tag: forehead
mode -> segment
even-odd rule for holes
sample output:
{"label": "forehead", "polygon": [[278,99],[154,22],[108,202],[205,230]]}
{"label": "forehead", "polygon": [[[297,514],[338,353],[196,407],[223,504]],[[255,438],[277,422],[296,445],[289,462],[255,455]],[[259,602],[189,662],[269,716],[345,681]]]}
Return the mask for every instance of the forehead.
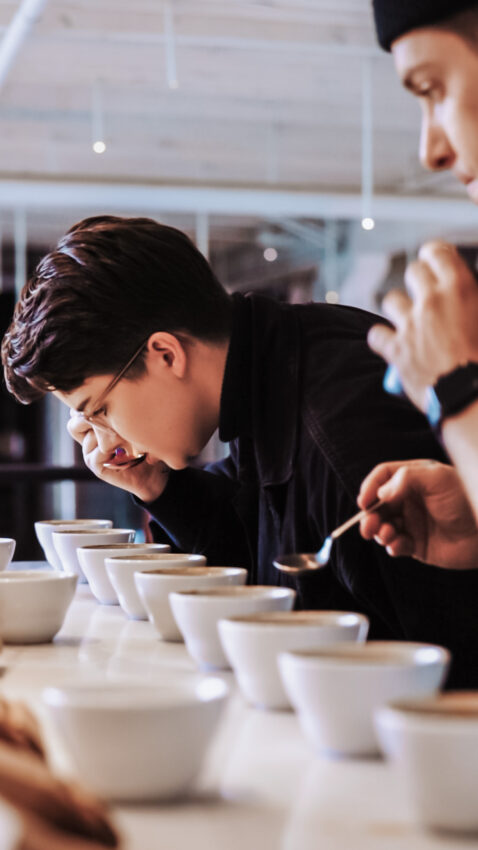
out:
{"label": "forehead", "polygon": [[432,28],[424,28],[409,32],[392,43],[392,52],[396,69],[403,82],[418,67],[430,66],[436,71],[445,71],[449,67],[456,67],[471,52],[471,48],[464,39],[455,33],[444,30]]}

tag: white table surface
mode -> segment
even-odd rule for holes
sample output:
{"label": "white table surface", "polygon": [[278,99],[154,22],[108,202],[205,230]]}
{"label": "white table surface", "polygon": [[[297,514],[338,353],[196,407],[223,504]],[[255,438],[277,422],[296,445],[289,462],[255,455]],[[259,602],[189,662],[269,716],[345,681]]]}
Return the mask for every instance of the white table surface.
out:
{"label": "white table surface", "polygon": [[[114,807],[114,819],[123,836],[125,850],[217,850],[382,850],[478,850],[478,840],[431,835],[415,827],[404,790],[399,784],[391,767],[380,760],[333,760],[314,756],[303,738],[293,712],[266,712],[247,707],[235,688],[232,673],[222,674],[231,686],[232,694],[193,797],[174,804]],[[151,623],[127,620],[119,607],[98,605],[87,586],[79,586],[61,632],[51,645],[5,647],[0,658],[6,669],[0,680],[1,694],[26,700],[40,716],[51,755],[59,770],[72,770],[42,711],[40,695],[43,686],[67,681],[117,679],[154,684],[175,673],[197,672],[183,645],[160,642]]]}

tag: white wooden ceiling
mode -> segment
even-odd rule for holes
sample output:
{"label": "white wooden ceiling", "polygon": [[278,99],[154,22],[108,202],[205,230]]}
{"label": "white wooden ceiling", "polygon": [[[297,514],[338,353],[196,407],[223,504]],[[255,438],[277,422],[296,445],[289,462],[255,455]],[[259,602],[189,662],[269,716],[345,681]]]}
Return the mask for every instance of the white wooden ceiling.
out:
{"label": "white wooden ceiling", "polygon": [[[131,183],[283,188],[331,192],[361,192],[362,62],[372,61],[374,129],[374,183],[376,192],[398,194],[417,190],[444,195],[451,191],[448,178],[423,177],[417,159],[418,107],[400,87],[390,58],[376,48],[369,0],[171,0],[174,39],[165,32],[167,4],[161,0],[50,0],[20,51],[0,95],[0,177]],[[100,156],[92,151],[92,93],[100,91],[107,151]],[[0,36],[21,4],[0,0]],[[168,86],[168,57],[171,77],[171,48],[176,62],[178,88]]]}
{"label": "white wooden ceiling", "polygon": [[[376,50],[369,0],[270,0],[264,2],[237,0],[172,0],[178,89],[167,88],[164,4],[161,0],[51,0],[18,55],[0,99],[0,157],[2,174],[90,177],[127,180],[268,184],[350,190],[360,188],[361,140],[361,64],[367,48],[376,57],[373,61],[374,102],[375,180],[378,190],[395,190],[414,181],[417,171],[417,106],[399,87],[390,58]],[[102,156],[92,153],[92,90],[99,85],[102,94],[107,152]],[[7,26],[19,3],[0,2],[0,25]]]}

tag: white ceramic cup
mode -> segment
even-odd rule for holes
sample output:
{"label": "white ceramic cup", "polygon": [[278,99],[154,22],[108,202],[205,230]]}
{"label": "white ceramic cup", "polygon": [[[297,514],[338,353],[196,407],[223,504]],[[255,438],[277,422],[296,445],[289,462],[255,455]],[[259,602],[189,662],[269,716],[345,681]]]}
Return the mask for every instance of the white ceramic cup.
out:
{"label": "white ceramic cup", "polygon": [[126,615],[131,619],[148,620],[148,615],[146,609],[138,593],[134,578],[135,571],[153,570],[160,566],[167,566],[171,568],[181,568],[187,566],[202,566],[206,564],[206,558],[202,555],[186,553],[157,553],[153,554],[126,556],[117,556],[105,559],[106,572],[117,595],[119,603]]}
{"label": "white ceramic cup", "polygon": [[[351,612],[319,611],[286,611],[229,618],[219,622],[219,631],[224,650],[235,673],[241,691],[246,700],[256,706],[268,709],[289,709],[291,704],[283,685],[278,668],[278,654],[288,650],[323,647],[345,641],[365,641],[369,624],[367,617]],[[289,605],[275,603],[277,608],[292,608],[293,598],[287,598]]]}
{"label": "white ceramic cup", "polygon": [[178,590],[190,590],[225,585],[244,585],[247,578],[247,570],[234,567],[204,567],[187,567],[172,569],[163,568],[152,571],[135,573],[135,581],[137,590],[151,621],[155,627],[161,639],[169,641],[179,641],[183,639],[172,612],[169,599],[169,594]]}
{"label": "white ceramic cup", "polygon": [[78,559],[77,549],[81,547],[96,544],[133,543],[136,532],[132,529],[118,529],[110,528],[96,529],[83,527],[73,530],[64,530],[54,531],[52,535],[53,544],[61,563],[62,568],[66,573],[78,575],[79,582],[86,583],[86,579]]}
{"label": "white ceramic cup", "polygon": [[53,531],[66,530],[73,530],[79,527],[104,528],[111,528],[113,524],[112,520],[92,519],[83,519],[61,520],[56,520],[37,521],[34,525],[37,538],[44,552],[46,559],[50,565],[59,571],[64,571],[58,555],[53,545],[52,537]]}
{"label": "white ceramic cup", "polygon": [[222,680],[209,677],[198,682],[193,674],[189,681],[172,679],[168,685],[143,686],[136,681],[130,684],[109,684],[48,688],[42,695],[52,717],[55,728],[63,739],[81,780],[96,793],[109,800],[126,801],[149,801],[176,797],[189,791],[198,774],[207,748],[214,734],[228,691],[227,686]]}
{"label": "white ceramic cup", "polygon": [[424,700],[409,700],[393,703],[376,711],[375,722],[378,737],[383,751],[392,760],[409,797],[417,822],[430,829],[467,833],[478,833],[478,810],[476,793],[478,781],[478,692],[450,692]]}
{"label": "white ceramic cup", "polygon": [[228,586],[175,592],[171,593],[169,599],[175,620],[182,634],[189,652],[196,662],[204,669],[211,668],[228,669],[230,665],[222,646],[218,630],[218,623],[221,619],[263,611],[273,611],[288,605],[289,596],[275,593],[276,588],[265,586]]}
{"label": "white ceramic cup", "polygon": [[118,543],[113,545],[105,544],[100,544],[88,546],[82,546],[77,549],[78,560],[92,592],[100,604],[113,605],[119,605],[117,593],[113,587],[106,571],[105,559],[110,557],[154,553],[166,553],[170,551],[170,546],[166,544],[152,543]]}
{"label": "white ceramic cup", "polygon": [[77,582],[77,576],[62,574],[48,570],[13,570],[0,573],[0,635],[7,644],[26,644],[50,642],[61,627],[69,606],[73,599]]}
{"label": "white ceramic cup", "polygon": [[302,729],[315,750],[355,756],[375,755],[379,748],[373,724],[374,710],[392,700],[433,694],[443,683],[450,660],[450,653],[441,647],[416,643],[388,641],[374,641],[363,644],[342,644],[317,650],[287,652],[279,655],[279,667],[283,683],[291,703],[297,712]]}
{"label": "white ceramic cup", "polygon": [[12,560],[15,549],[16,543],[15,539],[11,538],[0,538],[0,572],[6,569]]}

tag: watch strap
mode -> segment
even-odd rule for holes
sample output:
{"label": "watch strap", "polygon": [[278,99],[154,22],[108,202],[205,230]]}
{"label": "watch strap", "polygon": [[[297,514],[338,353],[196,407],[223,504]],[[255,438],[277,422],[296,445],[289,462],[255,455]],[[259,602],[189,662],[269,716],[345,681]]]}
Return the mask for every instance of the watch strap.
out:
{"label": "watch strap", "polygon": [[431,426],[439,425],[443,420],[460,412],[478,398],[478,363],[471,362],[464,365],[459,366],[447,374],[440,377],[433,387],[429,387],[427,391],[427,405],[426,414]]}

